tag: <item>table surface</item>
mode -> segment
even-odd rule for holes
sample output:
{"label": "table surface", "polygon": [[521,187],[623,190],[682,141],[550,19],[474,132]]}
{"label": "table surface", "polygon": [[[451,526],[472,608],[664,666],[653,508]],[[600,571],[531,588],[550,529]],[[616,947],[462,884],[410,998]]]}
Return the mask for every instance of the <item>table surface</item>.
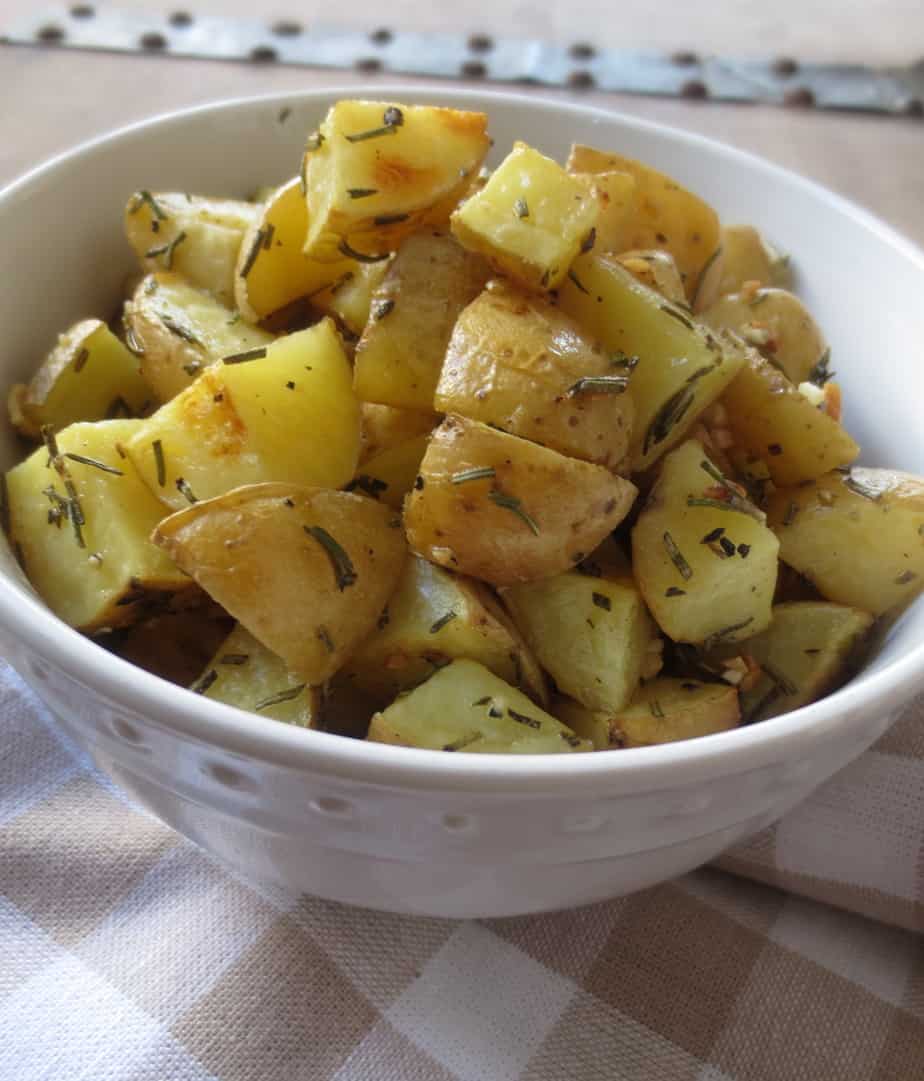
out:
{"label": "table surface", "polygon": [[[336,22],[355,26],[436,29],[539,37],[566,42],[591,39],[598,45],[839,61],[861,61],[882,65],[912,63],[924,47],[924,5],[918,0],[876,0],[875,4],[837,0],[735,0],[701,0],[696,4],[673,0],[658,5],[656,19],[642,0],[623,0],[618,6],[601,0],[569,0],[568,5],[547,5],[528,0],[502,5],[485,0],[469,0],[463,5],[426,5],[417,0],[392,0],[385,24],[381,6],[369,0],[356,0],[336,13]],[[0,113],[0,185],[32,165],[92,135],[153,114],[224,97],[331,86],[408,82],[400,79],[290,67],[74,52],[51,48],[0,47],[0,69],[7,105]],[[908,119],[812,112],[759,106],[732,106],[588,92],[541,91],[545,96],[584,100],[705,134],[760,154],[848,195],[923,245],[924,123]],[[334,21],[320,4],[274,2],[264,13],[268,23],[294,16],[304,23]],[[241,0],[200,0],[184,6],[191,14],[222,13],[253,18],[254,6]],[[23,0],[0,0],[0,31],[33,8]],[[178,6],[123,0],[122,8],[159,13],[177,10]]]}

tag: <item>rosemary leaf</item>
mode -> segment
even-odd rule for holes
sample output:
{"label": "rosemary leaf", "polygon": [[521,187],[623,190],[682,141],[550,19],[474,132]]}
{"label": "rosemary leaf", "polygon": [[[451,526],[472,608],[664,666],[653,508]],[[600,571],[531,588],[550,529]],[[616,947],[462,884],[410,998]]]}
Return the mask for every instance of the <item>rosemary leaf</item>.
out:
{"label": "rosemary leaf", "polygon": [[534,535],[538,536],[540,532],[539,526],[523,507],[521,502],[517,497],[509,495],[495,488],[489,494],[489,499],[499,507],[509,510],[523,521]]}
{"label": "rosemary leaf", "polygon": [[152,441],[152,449],[155,459],[158,485],[163,488],[166,483],[166,466],[162,443],[160,439]]}
{"label": "rosemary leaf", "polygon": [[365,264],[372,264],[386,260],[390,257],[390,253],[368,254],[360,252],[353,248],[345,238],[341,238],[338,247],[338,251],[343,255]]}
{"label": "rosemary leaf", "polygon": [[190,688],[194,693],[202,695],[207,691],[218,678],[218,672],[214,669],[210,669],[197,681]]}
{"label": "rosemary leaf", "polygon": [[704,652],[707,652],[715,646],[724,641],[737,631],[743,629],[753,622],[753,617],[750,617],[738,623],[730,625],[719,630],[710,635],[704,640],[702,648]]}
{"label": "rosemary leaf", "polygon": [[829,381],[834,378],[835,373],[830,370],[830,366],[831,352],[830,348],[826,348],[822,355],[812,368],[808,376],[808,381],[822,388]]}
{"label": "rosemary leaf", "polygon": [[283,690],[264,699],[257,703],[254,707],[255,711],[260,711],[275,705],[290,701],[299,696],[306,689],[306,684],[299,684],[299,685]]}
{"label": "rosemary leaf", "polygon": [[611,611],[611,601],[609,597],[598,592],[592,592],[592,600],[594,605],[606,611]]}
{"label": "rosemary leaf", "polygon": [[451,609],[442,616],[431,625],[429,633],[433,634],[437,633],[450,622],[458,616],[457,612]]}
{"label": "rosemary leaf", "polygon": [[89,351],[85,348],[81,348],[76,357],[73,368],[74,373],[77,374],[81,372],[89,359]]}
{"label": "rosemary leaf", "polygon": [[629,377],[624,375],[602,375],[598,376],[585,376],[578,379],[569,389],[567,393],[571,397],[583,395],[616,394],[623,394],[629,388]]}
{"label": "rosemary leaf", "polygon": [[194,504],[198,501],[192,491],[190,486],[183,477],[178,477],[175,482],[177,490],[185,497],[190,504]]}
{"label": "rosemary leaf", "polygon": [[584,294],[589,295],[589,291],[581,282],[573,270],[569,269],[567,276],[578,289]]}
{"label": "rosemary leaf", "polygon": [[123,471],[96,459],[71,452],[65,452],[64,457],[72,461],[82,464],[91,466],[108,473],[118,476],[124,476]]}
{"label": "rosemary leaf", "polygon": [[534,730],[541,730],[541,722],[536,719],[507,707],[507,715],[513,720]]}
{"label": "rosemary leaf", "polygon": [[691,306],[695,309],[700,298],[702,289],[706,278],[713,265],[722,253],[722,247],[720,246],[715,249],[701,269],[691,300]]}
{"label": "rosemary leaf", "polygon": [[451,474],[450,482],[455,485],[461,484],[477,480],[494,478],[496,473],[495,467],[477,467]]}
{"label": "rosemary leaf", "polygon": [[142,189],[138,192],[129,209],[128,213],[133,216],[140,210],[143,205],[147,204],[150,208],[155,218],[159,220],[166,220],[167,216],[163,210],[152,195],[150,191]]}
{"label": "rosemary leaf", "polygon": [[264,358],[267,353],[267,347],[260,346],[238,353],[227,356],[222,359],[223,364],[228,365],[242,363]]}
{"label": "rosemary leaf", "polygon": [[666,549],[671,560],[684,580],[688,580],[692,577],[693,573],[692,569],[679,549],[669,532],[665,531],[663,535],[663,541]]}
{"label": "rosemary leaf", "polygon": [[338,590],[343,591],[356,583],[357,575],[348,555],[338,542],[322,526],[303,526],[304,531],[314,539],[323,547],[329,558],[334,572],[335,580]]}
{"label": "rosemary leaf", "polygon": [[379,193],[379,189],[369,188],[348,188],[347,193],[350,198],[354,200],[367,198],[375,195]]}
{"label": "rosemary leaf", "polygon": [[264,230],[260,227],[256,233],[244,263],[240,271],[240,277],[246,278],[252,269],[261,250],[263,250],[264,236]]}

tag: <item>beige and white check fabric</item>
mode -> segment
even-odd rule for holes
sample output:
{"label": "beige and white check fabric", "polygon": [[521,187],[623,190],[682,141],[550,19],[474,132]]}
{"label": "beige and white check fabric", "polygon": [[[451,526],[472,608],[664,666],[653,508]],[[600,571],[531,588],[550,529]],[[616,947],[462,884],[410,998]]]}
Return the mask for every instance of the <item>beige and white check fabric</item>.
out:
{"label": "beige and white check fabric", "polygon": [[0,1081],[601,1081],[917,1081],[924,1078],[924,755],[924,703],[917,705],[881,743],[781,823],[722,861],[739,875],[708,869],[622,900],[549,916],[461,923],[381,915],[244,883],[130,803],[73,748],[63,743],[46,713],[11,670],[0,668]]}

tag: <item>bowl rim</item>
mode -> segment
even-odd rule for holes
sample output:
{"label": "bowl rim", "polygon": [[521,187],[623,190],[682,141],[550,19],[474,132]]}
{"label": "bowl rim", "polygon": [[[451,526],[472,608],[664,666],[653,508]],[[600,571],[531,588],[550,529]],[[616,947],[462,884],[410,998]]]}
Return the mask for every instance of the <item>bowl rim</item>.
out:
{"label": "bowl rim", "polygon": [[[53,663],[79,683],[146,722],[241,757],[378,786],[521,795],[578,795],[588,786],[606,785],[614,791],[674,787],[793,758],[796,739],[807,745],[824,739],[840,725],[846,711],[881,715],[896,709],[924,685],[924,641],[912,648],[909,654],[816,702],[767,721],[708,736],[658,746],[620,750],[619,754],[505,755],[463,755],[374,743],[278,723],[188,691],[113,655],[61,621],[37,599],[0,572],[0,621],[27,649]],[[709,137],[600,106],[501,91],[437,87],[412,83],[338,86],[228,98],[164,112],[98,135],[48,158],[0,189],[0,218],[9,204],[65,163],[93,155],[130,136],[198,116],[261,106],[324,105],[345,96],[475,107],[497,105],[610,121],[731,159],[827,203],[911,260],[924,275],[924,252],[895,229],[850,200],[782,166]]]}

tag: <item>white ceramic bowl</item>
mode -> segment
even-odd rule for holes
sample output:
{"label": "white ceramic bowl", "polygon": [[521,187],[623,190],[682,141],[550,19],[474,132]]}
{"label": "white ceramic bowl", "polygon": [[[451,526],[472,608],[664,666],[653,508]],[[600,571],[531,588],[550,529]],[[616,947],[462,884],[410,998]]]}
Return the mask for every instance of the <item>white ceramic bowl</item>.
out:
{"label": "white ceramic bowl", "polygon": [[[896,625],[866,671],[836,695],[786,716],[725,734],[662,747],[578,756],[520,757],[452,755],[364,743],[278,724],[191,694],[114,658],[49,615],[5,552],[0,553],[0,643],[6,655],[104,771],[160,818],[242,872],[321,896],[375,908],[445,916],[498,916],[565,907],[633,891],[693,868],[774,820],[883,734],[900,706],[924,683],[924,606],[918,604]],[[924,337],[924,255],[865,212],[802,179],[729,147],[604,111],[508,95],[378,88],[375,96],[486,109],[500,155],[517,137],[561,158],[572,140],[609,146],[668,170],[716,206],[724,220],[753,222],[794,257],[800,291],[830,338],[851,426],[870,462],[924,472],[920,347]],[[110,315],[133,259],[121,234],[120,215],[128,193],[140,187],[241,194],[293,174],[304,137],[337,97],[356,95],[354,89],[223,103],[154,119],[89,143],[38,168],[0,194],[0,322],[3,332],[1,385],[25,378],[61,328],[80,317]],[[0,466],[9,467],[20,452],[8,430],[0,433]]]}

